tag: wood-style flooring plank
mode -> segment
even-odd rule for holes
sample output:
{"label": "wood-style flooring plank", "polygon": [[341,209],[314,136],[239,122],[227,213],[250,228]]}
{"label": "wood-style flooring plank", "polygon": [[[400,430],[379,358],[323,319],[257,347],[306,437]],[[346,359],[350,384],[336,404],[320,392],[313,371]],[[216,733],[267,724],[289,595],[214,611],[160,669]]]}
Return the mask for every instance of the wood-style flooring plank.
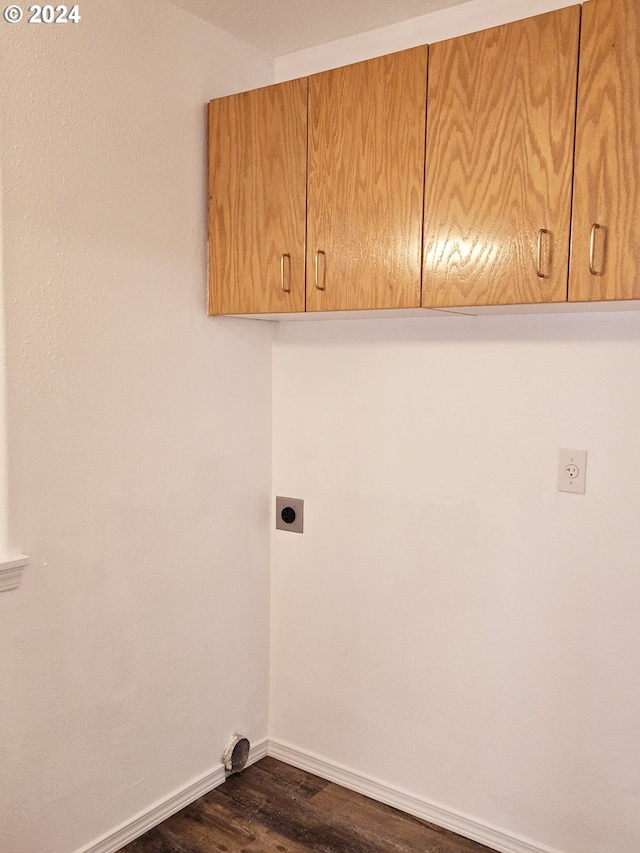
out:
{"label": "wood-style flooring plank", "polygon": [[230,777],[226,782],[122,849],[122,853],[490,853],[490,849],[271,758],[266,758],[241,773]]}
{"label": "wood-style flooring plank", "polygon": [[219,792],[231,797],[236,796],[242,796],[245,789],[254,788],[257,792],[260,788],[265,795],[310,799],[333,783],[270,757],[266,757],[253,766],[254,772],[249,775],[247,771],[243,773],[229,777],[225,785],[219,788]]}
{"label": "wood-style flooring plank", "polygon": [[392,851],[396,853],[414,853],[418,850],[424,850],[425,839],[434,846],[425,849],[446,853],[476,853],[487,849],[474,842],[456,835],[446,830],[406,814],[348,789],[332,784],[318,794],[313,800],[314,806],[331,815],[334,824],[351,826],[364,839],[376,844],[386,846],[376,848]]}

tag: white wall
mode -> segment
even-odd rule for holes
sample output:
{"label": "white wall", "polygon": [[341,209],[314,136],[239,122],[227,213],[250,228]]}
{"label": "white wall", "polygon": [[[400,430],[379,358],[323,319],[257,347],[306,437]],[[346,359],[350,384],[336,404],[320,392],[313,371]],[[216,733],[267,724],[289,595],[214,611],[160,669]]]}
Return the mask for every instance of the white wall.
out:
{"label": "white wall", "polygon": [[[274,344],[274,493],[305,499],[305,535],[272,534],[272,640],[270,736],[305,755],[315,756],[487,826],[530,841],[531,846],[504,848],[582,853],[627,853],[640,847],[640,683],[640,531],[640,408],[638,314],[462,318],[279,325]],[[468,5],[468,19],[455,10],[278,59],[275,68],[281,80],[567,4],[476,2]],[[579,496],[556,492],[558,448],[588,449],[587,494]]]}
{"label": "white wall", "polygon": [[[8,541],[8,517],[6,447],[6,425],[5,352],[4,310],[4,297],[1,272],[3,266],[2,253],[3,240],[2,225],[2,179],[0,170],[0,562],[10,554],[10,545]],[[0,148],[2,144],[2,128],[0,124]]]}
{"label": "white wall", "polygon": [[206,318],[206,100],[273,81],[273,60],[164,2],[104,0],[80,4],[82,22],[75,27],[2,23],[2,162],[11,537],[32,558],[19,589],[0,596],[2,631],[2,850],[8,853],[71,853],[215,767],[236,726],[255,742],[267,735],[271,340],[268,326]]}
{"label": "white wall", "polygon": [[[566,853],[628,853],[639,845],[640,585],[639,322],[638,315],[456,318],[280,325],[274,351],[274,492],[305,499],[305,534],[272,534],[272,650],[270,736],[488,825]],[[558,448],[588,449],[587,494],[580,496],[556,492]]]}

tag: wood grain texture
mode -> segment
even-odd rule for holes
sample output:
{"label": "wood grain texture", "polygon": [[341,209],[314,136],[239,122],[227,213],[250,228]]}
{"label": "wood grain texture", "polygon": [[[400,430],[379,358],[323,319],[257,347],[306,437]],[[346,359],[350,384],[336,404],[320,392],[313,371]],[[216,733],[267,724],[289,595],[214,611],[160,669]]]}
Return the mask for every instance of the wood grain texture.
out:
{"label": "wood grain texture", "polygon": [[[430,49],[429,68],[424,238],[423,307],[438,307],[566,301],[580,8],[576,6],[432,45]],[[542,235],[541,279],[537,273],[538,235],[541,228],[551,233]]]}
{"label": "wood grain texture", "polygon": [[417,853],[492,853],[488,848],[319,778],[270,758],[266,758],[239,774],[231,777],[222,785],[125,847],[121,853],[259,853]]}
{"label": "wood grain texture", "polygon": [[[569,297],[571,301],[640,299],[640,0],[594,0],[583,5],[576,140],[575,178]],[[604,227],[596,232],[594,251],[595,276],[589,270],[591,229],[596,223]]]}
{"label": "wood grain texture", "polygon": [[[307,311],[411,307],[420,306],[421,245],[424,163],[427,49],[426,45],[309,77],[309,136],[307,246]],[[315,253],[323,250],[319,271],[324,291],[315,288]]]}
{"label": "wood grain texture", "polygon": [[[304,311],[305,218],[306,212],[306,135],[307,79],[300,79],[211,101],[209,105],[209,314]],[[290,255],[284,261],[284,271],[281,267],[281,255]],[[285,280],[283,289],[281,277],[283,271]]]}

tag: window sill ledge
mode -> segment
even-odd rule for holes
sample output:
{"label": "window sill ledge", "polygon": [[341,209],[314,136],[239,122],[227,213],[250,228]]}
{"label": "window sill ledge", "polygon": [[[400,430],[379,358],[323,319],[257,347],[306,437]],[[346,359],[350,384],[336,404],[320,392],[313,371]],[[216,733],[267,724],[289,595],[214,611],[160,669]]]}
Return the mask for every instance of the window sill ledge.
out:
{"label": "window sill ledge", "polygon": [[24,569],[29,564],[29,557],[23,555],[10,560],[0,561],[0,592],[3,592],[15,589],[19,587]]}

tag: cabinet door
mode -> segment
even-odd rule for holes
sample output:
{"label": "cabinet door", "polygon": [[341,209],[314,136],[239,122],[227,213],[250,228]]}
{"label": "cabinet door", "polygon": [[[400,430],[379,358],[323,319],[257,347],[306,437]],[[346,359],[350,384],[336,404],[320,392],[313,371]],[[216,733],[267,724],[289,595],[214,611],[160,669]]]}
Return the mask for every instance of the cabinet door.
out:
{"label": "cabinet door", "polygon": [[424,167],[427,50],[425,46],[314,75],[309,80],[309,141],[307,245],[307,311],[410,307],[420,306],[421,233]]}
{"label": "cabinet door", "polygon": [[301,79],[211,101],[209,105],[209,314],[304,311],[304,259],[305,240],[307,80]]}
{"label": "cabinet door", "polygon": [[640,299],[640,0],[593,0],[583,6],[577,117],[574,202],[571,255],[569,300],[576,301]]}
{"label": "cabinet door", "polygon": [[423,287],[423,307],[441,307],[566,301],[580,6],[574,7],[431,45],[429,67]]}

